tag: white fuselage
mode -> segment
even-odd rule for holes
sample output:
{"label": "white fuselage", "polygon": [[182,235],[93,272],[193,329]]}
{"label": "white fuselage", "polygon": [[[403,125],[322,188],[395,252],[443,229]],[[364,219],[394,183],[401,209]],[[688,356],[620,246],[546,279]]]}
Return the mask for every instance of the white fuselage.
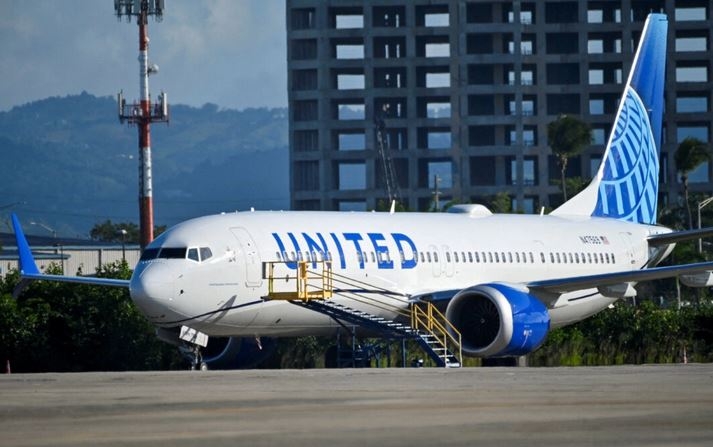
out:
{"label": "white fuselage", "polygon": [[[646,236],[669,231],[664,228],[599,218],[571,218],[530,215],[477,215],[446,213],[243,212],[203,217],[187,221],[170,229],[147,247],[148,260],[139,261],[131,281],[131,296],[153,324],[166,327],[186,325],[214,336],[325,334],[337,325],[330,317],[281,301],[262,300],[268,293],[268,282],[263,272],[263,262],[284,261],[281,272],[287,275],[296,261],[330,259],[335,275],[350,279],[350,286],[335,284],[335,299],[382,316],[394,316],[397,309],[407,307],[409,297],[436,292],[453,291],[484,283],[501,282],[525,284],[531,281],[641,269],[650,257]],[[550,310],[553,328],[578,321],[608,306],[616,299],[603,297],[595,288],[564,294]],[[156,248],[175,248],[153,257]]]}

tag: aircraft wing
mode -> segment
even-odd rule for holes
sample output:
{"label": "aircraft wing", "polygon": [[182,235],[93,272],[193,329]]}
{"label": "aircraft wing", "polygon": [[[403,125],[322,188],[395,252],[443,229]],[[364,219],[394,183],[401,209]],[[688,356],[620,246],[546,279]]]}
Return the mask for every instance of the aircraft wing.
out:
{"label": "aircraft wing", "polygon": [[130,281],[128,280],[80,276],[58,275],[50,275],[41,273],[37,266],[26,238],[19,223],[17,216],[13,213],[11,217],[17,245],[19,258],[19,267],[21,280],[15,288],[12,296],[17,297],[32,280],[44,280],[85,284],[128,288]]}
{"label": "aircraft wing", "polygon": [[629,271],[602,274],[543,280],[530,282],[525,285],[531,289],[538,289],[547,292],[560,294],[584,289],[591,288],[638,282],[713,271],[713,262],[704,262],[700,263],[688,264],[681,265],[660,267]]}

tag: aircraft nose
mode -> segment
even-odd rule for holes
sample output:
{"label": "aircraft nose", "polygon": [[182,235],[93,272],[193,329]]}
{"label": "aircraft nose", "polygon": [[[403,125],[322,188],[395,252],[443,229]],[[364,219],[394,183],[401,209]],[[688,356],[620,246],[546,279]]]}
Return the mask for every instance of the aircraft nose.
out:
{"label": "aircraft nose", "polygon": [[130,282],[130,294],[133,301],[147,317],[150,321],[158,321],[165,318],[170,312],[170,306],[174,296],[174,286],[175,274],[174,269],[162,262],[153,262],[135,273]]}

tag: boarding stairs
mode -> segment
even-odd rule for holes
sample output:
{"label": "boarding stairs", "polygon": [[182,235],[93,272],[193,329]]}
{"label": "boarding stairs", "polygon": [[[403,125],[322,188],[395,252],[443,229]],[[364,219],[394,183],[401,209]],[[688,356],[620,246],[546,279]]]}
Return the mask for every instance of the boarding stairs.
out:
{"label": "boarding stairs", "polygon": [[[397,318],[392,320],[331,300],[335,293],[334,283],[342,283],[353,286],[355,281],[332,272],[330,261],[298,261],[296,273],[287,271],[284,275],[276,272],[282,262],[267,262],[265,271],[268,282],[268,294],[264,299],[275,300],[286,300],[294,304],[329,316],[342,324],[347,323],[357,326],[391,339],[408,339],[416,341],[437,366],[449,368],[461,367],[461,354],[460,334],[431,302],[410,303],[406,308],[394,308],[389,310],[397,314]],[[367,304],[384,309],[387,305],[355,292],[335,292],[341,297],[353,300],[355,304]],[[285,290],[289,285],[292,281],[293,290]],[[309,270],[309,264],[318,266]],[[278,291],[276,281],[282,285]]]}

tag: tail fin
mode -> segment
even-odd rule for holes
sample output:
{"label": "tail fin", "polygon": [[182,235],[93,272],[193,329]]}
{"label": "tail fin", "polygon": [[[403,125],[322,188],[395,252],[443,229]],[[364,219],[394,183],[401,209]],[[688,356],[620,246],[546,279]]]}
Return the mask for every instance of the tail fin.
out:
{"label": "tail fin", "polygon": [[656,223],[659,170],[659,155],[661,144],[662,118],[664,103],[663,93],[665,77],[667,18],[664,14],[650,14],[646,21],[628,80],[620,102],[615,121],[599,170],[590,184],[580,193],[552,212],[553,215],[571,215],[607,217],[647,224]]}
{"label": "tail fin", "polygon": [[17,245],[19,258],[19,269],[22,274],[39,274],[40,272],[37,266],[26,238],[16,215],[13,213],[11,217]]}

